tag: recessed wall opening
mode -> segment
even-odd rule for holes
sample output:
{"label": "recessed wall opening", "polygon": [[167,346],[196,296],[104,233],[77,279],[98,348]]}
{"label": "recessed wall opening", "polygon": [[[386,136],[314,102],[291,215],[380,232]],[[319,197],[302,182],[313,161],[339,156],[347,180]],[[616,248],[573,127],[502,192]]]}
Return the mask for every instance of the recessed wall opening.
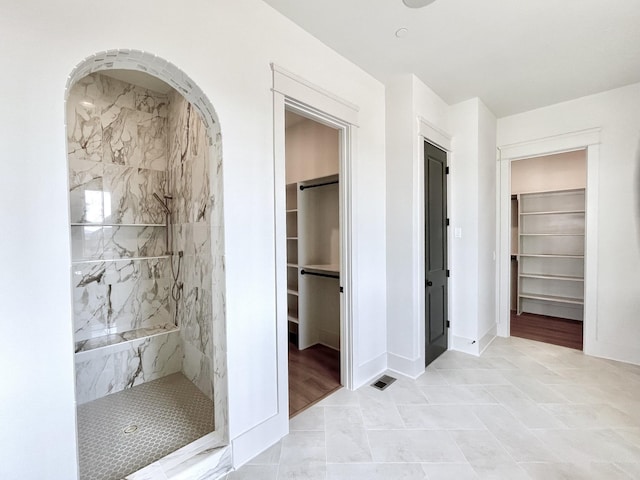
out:
{"label": "recessed wall opening", "polygon": [[230,455],[212,450],[228,445],[226,405],[226,360],[223,356],[225,331],[221,136],[212,106],[191,80],[171,64],[146,53],[119,50],[90,58],[78,67],[70,79],[67,94],[67,130],[74,332],[79,470],[81,479],[147,478],[149,465],[160,469],[159,459],[187,446],[183,461],[204,452],[223,470],[230,467]]}
{"label": "recessed wall opening", "polygon": [[341,262],[340,242],[341,236],[340,205],[340,131],[287,109],[285,115],[286,232],[287,238],[287,309],[289,348],[289,412],[292,417],[341,387],[341,359],[340,352],[342,323],[340,294]]}
{"label": "recessed wall opening", "polygon": [[511,303],[510,329],[511,335],[565,346],[582,350],[583,346],[585,238],[586,201],[586,149],[569,152],[517,160],[511,163]]}

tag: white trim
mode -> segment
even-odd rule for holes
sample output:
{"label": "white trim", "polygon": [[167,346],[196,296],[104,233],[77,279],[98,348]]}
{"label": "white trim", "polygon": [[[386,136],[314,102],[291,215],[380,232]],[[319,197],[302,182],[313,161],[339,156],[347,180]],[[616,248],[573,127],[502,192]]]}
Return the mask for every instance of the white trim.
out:
{"label": "white trim", "polygon": [[493,324],[487,332],[487,333],[480,338],[477,343],[478,345],[478,355],[481,355],[495,339],[497,335],[497,324]]}
{"label": "white trim", "polygon": [[597,355],[598,331],[597,303],[598,299],[598,231],[599,169],[598,165],[600,150],[600,146],[592,144],[587,147],[587,174],[585,228],[585,267],[583,334],[583,352],[592,355]]}
{"label": "white trim", "polygon": [[271,64],[273,75],[274,117],[274,186],[275,190],[274,215],[276,278],[276,300],[278,359],[278,398],[279,412],[276,416],[288,419],[288,356],[287,349],[288,337],[286,304],[286,228],[285,195],[285,108],[339,130],[340,134],[340,186],[341,256],[340,263],[341,281],[345,291],[341,295],[341,330],[340,335],[342,384],[349,389],[354,389],[355,370],[353,333],[356,326],[354,286],[356,254],[352,249],[355,239],[353,213],[354,179],[353,166],[356,153],[358,112],[357,106],[289,72],[275,64]]}
{"label": "white trim", "polygon": [[412,359],[404,356],[391,353],[387,353],[387,369],[391,371],[399,373],[410,378],[415,379],[425,372],[425,366],[424,355]]}
{"label": "white trim", "polygon": [[[274,248],[275,271],[276,325],[277,404],[278,409],[271,421],[277,426],[284,427],[275,432],[277,439],[288,433],[288,412],[289,408],[288,387],[288,330],[286,293],[287,289],[286,232],[286,182],[284,173],[285,169],[285,108],[286,100],[284,95],[274,92],[273,98],[274,144],[274,233],[275,237]],[[237,463],[235,452],[236,448],[234,444],[234,465],[238,466],[248,459],[237,457],[241,463]],[[249,458],[259,453],[260,449],[256,451],[249,448],[247,454]],[[253,446],[256,440],[248,439],[248,445]],[[262,447],[267,443],[257,442],[258,446]],[[277,240],[284,237],[284,242]],[[257,431],[258,436],[263,435]]]}
{"label": "white trim", "polygon": [[273,74],[273,90],[284,95],[289,98],[301,100],[306,104],[312,106],[319,111],[324,112],[353,126],[358,126],[358,117],[359,107],[356,105],[296,75],[277,65],[272,62],[271,67]]}
{"label": "white trim", "polygon": [[427,139],[431,143],[444,150],[448,153],[452,151],[451,142],[452,144],[452,136],[446,132],[419,115],[418,118],[419,135]]}
{"label": "white trim", "polygon": [[511,234],[510,230],[511,186],[511,162],[515,160],[586,149],[587,155],[586,221],[585,250],[585,294],[584,317],[584,353],[593,354],[597,337],[597,277],[598,255],[597,245],[598,241],[597,231],[598,215],[598,186],[600,127],[498,147],[499,197],[497,206],[499,223],[497,243],[498,247],[498,269],[499,273],[497,294],[499,307],[497,335],[505,337],[510,336],[510,270]]}
{"label": "white trim", "polygon": [[533,140],[519,143],[500,146],[498,148],[501,153],[501,160],[515,160],[583,149],[590,145],[600,144],[600,127],[590,129]]}
{"label": "white trim", "polygon": [[[341,257],[340,268],[341,286],[345,288],[341,298],[340,312],[341,318],[340,344],[341,360],[341,384],[349,389],[355,389],[354,375],[353,344],[354,332],[354,308],[353,281],[355,258],[357,253],[351,248],[355,240],[352,216],[353,161],[355,154],[355,137],[357,130],[350,125],[339,120],[331,118],[327,114],[289,97],[283,97],[285,106],[291,111],[339,130],[340,134],[340,180],[339,185],[341,202],[340,207],[340,217],[341,237],[340,241]],[[284,181],[284,148],[281,153],[282,159],[282,181]],[[281,139],[284,143],[284,120],[282,121],[283,134]],[[280,239],[287,234],[282,233],[276,239]],[[280,188],[276,182],[276,193]],[[286,231],[286,220],[283,229]],[[282,212],[286,208],[282,204]],[[284,185],[280,191],[284,191]],[[285,260],[277,260],[285,263]]]}
{"label": "white trim", "polygon": [[451,335],[451,349],[457,351],[465,353],[476,356],[479,356],[479,351],[478,344],[476,340],[459,336]]}
{"label": "white trim", "polygon": [[355,383],[360,386],[367,385],[371,383],[375,379],[383,372],[387,370],[387,353],[384,353],[371,360],[358,365],[357,378],[355,378]]}

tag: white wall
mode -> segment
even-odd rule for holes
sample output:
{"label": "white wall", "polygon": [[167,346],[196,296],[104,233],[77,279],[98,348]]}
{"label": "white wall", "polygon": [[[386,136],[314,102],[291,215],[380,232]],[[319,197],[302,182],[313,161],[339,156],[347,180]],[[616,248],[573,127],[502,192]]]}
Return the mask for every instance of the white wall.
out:
{"label": "white wall", "polygon": [[386,212],[387,224],[386,229],[387,251],[386,263],[387,273],[387,342],[389,367],[404,373],[412,371],[412,366],[416,361],[420,354],[415,346],[418,336],[415,325],[413,282],[411,274],[414,265],[413,236],[414,201],[412,180],[414,163],[413,136],[417,134],[414,126],[412,77],[408,75],[394,79],[386,85],[386,155],[387,159],[386,186]]}
{"label": "white wall", "polygon": [[[448,157],[450,168],[448,213],[452,223],[449,232],[449,265],[452,273],[449,282],[449,317],[451,325],[452,348],[476,354],[481,351],[483,336],[487,342],[495,335],[496,315],[496,265],[493,257],[496,239],[496,118],[479,99],[472,99],[450,107],[430,89],[413,75],[400,75],[387,83],[386,104],[387,136],[387,282],[388,367],[413,378],[424,371],[424,243],[423,180],[421,157],[422,141],[418,135],[418,119],[422,119],[435,128],[452,137],[452,150]],[[461,228],[462,238],[454,238],[452,228]]]}
{"label": "white wall", "polygon": [[[64,120],[65,81],[75,65],[91,54],[114,48],[129,48],[152,52],[174,63],[198,83],[216,108],[222,127],[224,166],[230,437],[235,438],[274,416],[286,417],[287,411],[277,411],[276,372],[273,187],[273,117],[270,62],[276,63],[361,107],[356,157],[354,161],[355,257],[355,322],[366,323],[366,328],[357,329],[354,357],[358,369],[386,354],[385,200],[384,87],[258,0],[192,0],[180,3],[162,0],[153,3],[113,0],[107,12],[127,12],[101,17],[84,2],[77,0],[59,0],[54,2],[36,1],[12,4],[0,17],[0,53],[5,74],[0,79],[0,89],[3,93],[0,127],[4,171],[0,177],[0,200],[4,233],[0,238],[0,310],[5,342],[0,354],[6,368],[3,387],[1,443],[4,449],[0,478],[73,479],[76,474],[69,237]],[[247,442],[235,461],[242,461],[284,432],[278,430],[264,435],[256,442]],[[356,369],[356,383],[364,381],[360,372]]]}
{"label": "white wall", "polygon": [[[452,348],[478,355],[495,334],[496,318],[496,265],[494,257],[496,246],[496,122],[495,115],[477,98],[462,102],[451,107],[451,121],[453,136],[453,150],[451,164],[451,225],[454,231],[451,242],[450,254],[451,277],[450,281],[451,309],[449,317],[451,322]],[[459,238],[454,235],[458,228],[460,233]]]}
{"label": "white wall", "polygon": [[421,230],[424,226],[421,188],[423,181],[422,176],[421,155],[422,143],[418,135],[418,118],[422,117],[443,131],[448,131],[448,105],[413,75],[401,75],[386,84],[387,160],[387,234],[387,325],[388,367],[414,378],[424,370],[424,317],[423,308],[424,284],[420,283],[420,271],[424,262]]}
{"label": "white wall", "polygon": [[598,226],[598,267],[597,298],[591,299],[597,303],[597,336],[591,349],[587,353],[640,364],[640,347],[637,340],[640,336],[640,323],[637,318],[640,307],[640,296],[637,291],[640,280],[640,205],[639,199],[640,185],[640,83],[629,86],[500,119],[498,123],[498,146],[507,145],[598,127],[602,129],[599,151]]}
{"label": "white wall", "polygon": [[479,302],[477,336],[480,353],[496,335],[497,315],[496,305],[497,281],[496,242],[497,215],[496,208],[496,190],[497,158],[496,139],[497,121],[495,116],[482,101],[478,99],[478,139],[479,143],[478,152],[478,232],[478,294]]}
{"label": "white wall", "polygon": [[[471,350],[471,344],[476,338],[478,314],[478,288],[477,284],[478,272],[478,218],[479,206],[477,201],[478,195],[478,104],[476,100],[469,100],[455,105],[451,109],[451,119],[453,138],[453,151],[450,164],[451,190],[450,219],[454,234],[450,243],[450,267],[451,273],[450,284],[451,308],[449,314],[451,325],[452,347],[466,351]],[[456,229],[460,232],[460,237],[455,237]]]}

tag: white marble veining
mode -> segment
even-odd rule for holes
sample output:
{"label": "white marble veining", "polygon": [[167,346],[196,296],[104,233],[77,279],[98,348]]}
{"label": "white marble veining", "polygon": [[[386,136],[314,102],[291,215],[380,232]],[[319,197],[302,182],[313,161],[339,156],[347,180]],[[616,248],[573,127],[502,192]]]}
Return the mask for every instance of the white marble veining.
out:
{"label": "white marble veining", "polygon": [[85,352],[92,355],[84,355],[82,351],[76,355],[76,401],[81,404],[130,387],[174,373],[180,372],[181,368],[182,353],[179,332],[175,331],[170,333],[135,340],[128,343],[118,345],[119,349],[103,351],[97,350]]}
{"label": "white marble veining", "polygon": [[[149,73],[169,78],[169,82],[195,98],[195,108],[178,94],[162,95],[98,74],[97,70],[127,64],[137,68],[143,59],[158,63],[146,53],[126,50],[109,52],[73,75],[68,103],[68,140],[74,298],[74,323],[78,352],[76,356],[77,396],[79,404],[180,370],[215,402],[215,433],[203,451],[183,451],[180,465],[152,464],[152,478],[217,478],[231,466],[230,450],[210,450],[228,441],[227,408],[222,157],[220,130],[212,108],[198,87],[179,88],[187,77],[165,60]],[[179,305],[170,300],[170,258],[144,258],[164,256],[165,215],[152,193],[173,195],[167,203],[172,212],[173,250],[185,252],[179,280],[184,285]],[[176,306],[181,330],[169,332]],[[217,455],[223,460],[212,463]]]}
{"label": "white marble veining", "polygon": [[183,372],[211,399],[213,395],[213,330],[214,324],[212,298],[213,291],[210,213],[210,147],[206,130],[198,112],[180,95],[174,93],[169,95],[169,111],[168,115],[170,187],[173,197],[171,201],[173,212],[172,219],[173,251],[182,251],[184,255],[181,262],[182,297],[177,304],[177,322],[180,326],[184,347]]}
{"label": "white marble veining", "polygon": [[232,457],[231,446],[219,446],[219,440],[215,434],[209,434],[199,439],[169,455],[126,477],[126,480],[215,480],[221,478],[232,469]]}
{"label": "white marble veining", "polygon": [[166,141],[167,96],[99,74],[91,74],[77,81],[70,90],[67,113],[69,158],[124,165],[133,167],[165,171],[167,165]]}
{"label": "white marble veining", "polygon": [[156,335],[170,332],[179,329],[173,324],[165,324],[161,325],[143,328],[104,336],[76,342],[76,353],[88,351],[117,344],[121,344],[133,340],[150,337]]}
{"label": "white marble veining", "polygon": [[99,262],[74,265],[72,275],[74,298],[74,328],[76,341],[81,341],[102,336],[127,332],[133,330],[167,324],[171,321],[168,270],[168,259],[164,258],[147,259],[112,262]]}

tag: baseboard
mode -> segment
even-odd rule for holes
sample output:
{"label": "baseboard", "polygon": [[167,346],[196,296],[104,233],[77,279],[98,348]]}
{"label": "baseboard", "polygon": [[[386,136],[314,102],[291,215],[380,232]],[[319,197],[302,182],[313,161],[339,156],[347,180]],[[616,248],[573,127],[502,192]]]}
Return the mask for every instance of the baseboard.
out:
{"label": "baseboard", "polygon": [[634,365],[640,365],[640,351],[637,347],[627,346],[596,340],[595,341],[585,338],[583,352],[587,355],[616,361]]}
{"label": "baseboard", "polygon": [[392,371],[413,379],[415,379],[425,371],[424,358],[419,357],[415,359],[411,359],[403,356],[391,353],[387,353],[387,361],[388,369]]}
{"label": "baseboard", "polygon": [[233,466],[237,469],[256,456],[277,442],[289,433],[289,421],[288,412],[281,412],[244,433],[232,440],[233,454]]}
{"label": "baseboard", "polygon": [[354,370],[353,386],[354,390],[362,386],[371,383],[376,378],[387,370],[387,354],[383,353],[377,357],[356,367]]}
{"label": "baseboard", "polygon": [[336,334],[325,330],[319,329],[318,332],[319,339],[319,343],[324,345],[335,350],[340,350],[340,338],[339,334]]}
{"label": "baseboard", "polygon": [[497,335],[497,324],[494,324],[480,340],[479,339],[478,345],[479,355],[481,355],[489,346],[495,339]]}
{"label": "baseboard", "polygon": [[478,342],[476,340],[458,336],[452,336],[451,349],[457,351],[458,351],[472,355],[477,356],[480,354]]}

